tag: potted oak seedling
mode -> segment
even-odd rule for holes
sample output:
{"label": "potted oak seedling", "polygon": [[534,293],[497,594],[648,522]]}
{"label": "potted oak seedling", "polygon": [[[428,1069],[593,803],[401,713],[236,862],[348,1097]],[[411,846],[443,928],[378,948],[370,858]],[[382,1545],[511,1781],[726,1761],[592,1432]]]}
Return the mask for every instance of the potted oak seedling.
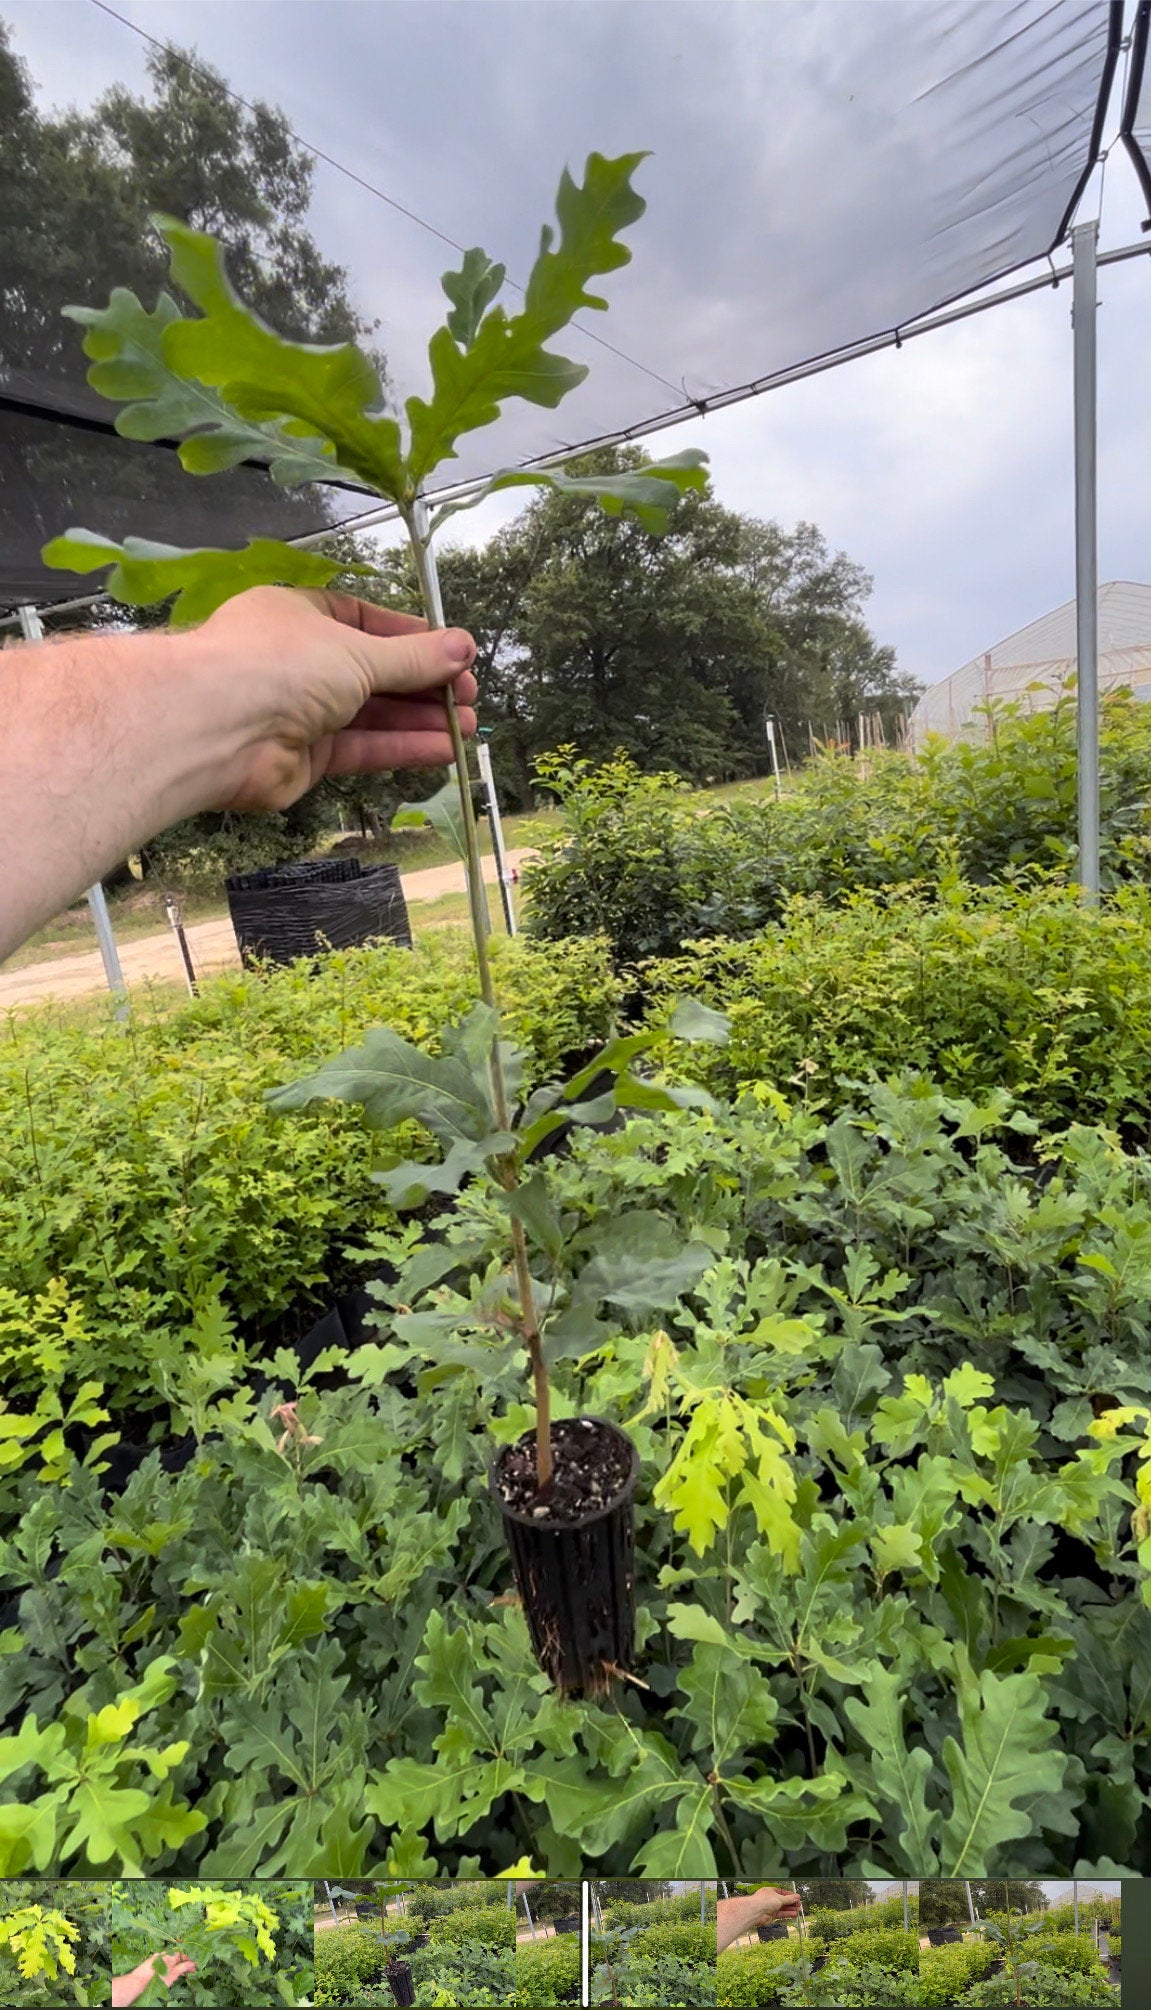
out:
{"label": "potted oak seedling", "polygon": [[[377,1175],[396,1208],[459,1194],[465,1181],[485,1180],[499,1201],[501,1257],[467,1304],[473,1328],[522,1351],[535,1403],[535,1429],[496,1458],[491,1474],[537,1659],[562,1691],[599,1693],[630,1669],[633,1653],[632,1500],[639,1472],[635,1445],[606,1418],[552,1419],[549,1365],[603,1344],[602,1310],[639,1318],[669,1308],[713,1260],[706,1245],[677,1246],[658,1215],[613,1220],[573,1249],[535,1162],[558,1131],[629,1109],[663,1109],[703,1099],[699,1091],[669,1089],[639,1071],[660,1040],[650,1032],[617,1038],[569,1080],[517,1094],[524,1063],[504,1037],[488,947],[488,918],[464,737],[451,690],[445,697],[455,778],[418,811],[450,836],[466,865],[479,1001],[461,1025],[443,1030],[439,1054],[424,1053],[387,1028],[269,1100],[282,1112],[331,1096],[363,1105],[369,1125],[387,1128],[414,1117],[438,1140],[440,1163],[387,1166]],[[235,293],[217,241],[166,216],[152,219],[169,250],[172,278],[197,312],[187,315],[167,292],[149,312],[131,291],[115,289],[106,307],[64,310],[84,327],[92,387],[123,404],[116,430],[133,439],[181,438],[179,460],[198,476],[254,461],[287,487],[339,478],[393,502],[403,522],[429,623],[444,625],[433,539],[452,514],[496,491],[529,483],[577,496],[659,534],[683,492],[706,486],[705,456],[694,451],[619,473],[570,475],[560,467],[502,470],[470,492],[429,507],[428,488],[463,436],[490,425],[510,398],[553,408],[588,372],[545,346],[579,312],[606,306],[589,283],[630,260],[620,235],[645,209],[631,182],[644,154],[589,156],[581,184],[564,171],[557,197],[558,232],[548,225],[516,310],[499,304],[506,271],[476,247],[442,281],[451,309],[429,342],[430,395],[407,400],[404,422],[385,411],[377,369],[352,343],[324,346],[287,341],[264,324]],[[45,547],[45,562],[78,571],[108,570],[108,591],[131,605],[173,600],[172,625],[196,624],[232,595],[258,583],[324,588],[347,563],[260,537],[241,550],[183,550],[72,529]],[[408,1267],[396,1332],[452,1345],[461,1319],[430,1296],[451,1270],[450,1252],[421,1249]],[[669,1023],[674,1036],[715,1040],[725,1033],[719,1016],[686,1000]]]}

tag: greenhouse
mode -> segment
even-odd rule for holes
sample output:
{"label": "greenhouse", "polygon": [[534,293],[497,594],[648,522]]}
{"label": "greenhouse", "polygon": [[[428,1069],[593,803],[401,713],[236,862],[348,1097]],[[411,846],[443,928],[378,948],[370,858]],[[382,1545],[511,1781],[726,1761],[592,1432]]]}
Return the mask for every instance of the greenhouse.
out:
{"label": "greenhouse", "polygon": [[[988,733],[997,708],[1015,702],[1028,712],[1049,708],[1073,691],[1077,665],[1076,603],[1072,600],[1004,640],[930,687],[918,702],[907,724],[913,746],[921,747],[930,732],[951,737],[974,730]],[[1113,581],[1099,588],[1097,604],[1097,676],[1099,693],[1128,689],[1141,701],[1151,695],[1151,585]]]}
{"label": "greenhouse", "polygon": [[[309,1912],[317,2003],[571,2003],[586,1983],[591,2003],[902,2002],[1018,2003],[1024,1967],[1052,2003],[1114,2001],[1110,1883],[1151,1873],[1151,716],[1140,700],[1151,587],[1099,583],[1097,303],[1147,283],[1151,0],[882,0],[851,10],[827,0],[346,5],[8,0],[0,40],[6,203],[0,311],[0,592],[6,725],[0,798],[0,1647],[0,1862],[7,1878],[111,1879],[113,1945],[126,1964],[181,1910],[216,1996],[272,1941],[256,2001],[306,1997]],[[818,530],[730,508],[708,453],[762,401],[1006,316],[1022,300],[1064,330],[1066,603],[922,701],[941,732],[899,744],[914,680],[864,619],[871,575]],[[783,1935],[720,1949],[723,1907],[779,1885]],[[968,1914],[937,1962],[914,1931],[933,1887]],[[1029,1891],[1092,1886],[1089,1942]],[[849,1875],[875,1886],[874,1919],[801,1896]],[[67,979],[82,942],[104,989]],[[964,431],[987,412],[957,381]]]}

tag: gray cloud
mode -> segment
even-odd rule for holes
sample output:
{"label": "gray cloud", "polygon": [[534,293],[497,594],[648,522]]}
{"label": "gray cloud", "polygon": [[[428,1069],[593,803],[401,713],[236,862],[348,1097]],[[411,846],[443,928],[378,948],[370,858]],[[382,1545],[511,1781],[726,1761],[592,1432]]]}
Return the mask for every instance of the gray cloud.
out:
{"label": "gray cloud", "polygon": [[[632,236],[633,264],[604,282],[613,310],[586,323],[661,377],[701,395],[906,318],[987,271],[980,258],[1022,259],[1051,231],[1070,189],[1106,12],[1095,0],[1018,0],[993,10],[941,0],[870,0],[868,7],[792,0],[486,0],[391,0],[387,3],[119,0],[143,28],[197,48],[244,94],[277,102],[300,132],[465,245],[477,241],[525,275],[563,162],[578,167],[587,151],[654,150],[638,177],[650,209]],[[872,624],[913,673],[930,680],[1071,593],[1069,289],[1011,307],[658,437],[655,451],[706,446],[722,502],[787,522],[808,516],[876,574]],[[440,317],[439,275],[452,258],[446,247],[332,170],[317,168],[313,227],[326,252],[347,264],[359,303],[376,316],[401,390],[423,387],[425,335]],[[1146,574],[1148,423],[1138,362],[1147,273],[1142,265],[1102,280],[1103,577]],[[126,30],[75,0],[0,0],[48,101],[89,101],[116,78],[143,79],[143,46]],[[672,393],[576,331],[556,345],[592,365],[590,381],[554,414],[515,407],[480,452],[506,463],[666,409]],[[520,498],[496,500],[459,524],[459,535],[481,535],[516,512]],[[1116,209],[1117,238],[1139,234],[1131,200]],[[990,20],[1003,51],[982,61]]]}

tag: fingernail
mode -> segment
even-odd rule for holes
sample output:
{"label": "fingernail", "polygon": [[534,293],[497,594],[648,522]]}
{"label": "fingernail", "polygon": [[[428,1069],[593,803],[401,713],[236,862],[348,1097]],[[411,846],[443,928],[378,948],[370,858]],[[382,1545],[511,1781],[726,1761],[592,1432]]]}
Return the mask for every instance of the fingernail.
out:
{"label": "fingernail", "polygon": [[446,660],[456,668],[465,668],[472,662],[475,651],[473,641],[466,631],[451,630],[445,632],[442,646]]}

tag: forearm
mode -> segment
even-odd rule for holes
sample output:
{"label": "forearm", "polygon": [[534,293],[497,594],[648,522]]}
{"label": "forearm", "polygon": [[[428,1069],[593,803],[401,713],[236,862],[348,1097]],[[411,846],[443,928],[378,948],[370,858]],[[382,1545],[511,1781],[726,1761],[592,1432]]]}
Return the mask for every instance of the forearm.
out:
{"label": "forearm", "polygon": [[154,632],[122,636],[81,636],[9,649],[0,654],[0,701],[4,726],[0,749],[0,960],[149,838],[184,817],[226,798],[228,768],[234,758],[202,690],[217,674],[197,630],[180,635]]}

